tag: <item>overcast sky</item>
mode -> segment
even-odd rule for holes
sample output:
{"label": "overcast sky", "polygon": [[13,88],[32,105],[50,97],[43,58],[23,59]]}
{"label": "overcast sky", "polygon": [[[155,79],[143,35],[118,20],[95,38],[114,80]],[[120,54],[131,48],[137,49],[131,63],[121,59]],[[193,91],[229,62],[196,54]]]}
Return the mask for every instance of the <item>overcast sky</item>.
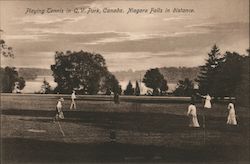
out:
{"label": "overcast sky", "polygon": [[[191,67],[203,64],[208,52],[215,43],[218,45],[222,52],[228,51],[236,51],[243,54],[249,46],[249,0],[192,0],[142,1],[87,1],[83,2],[77,1],[0,1],[1,5],[0,16],[1,14],[1,29],[5,32],[1,32],[1,38],[5,40],[8,45],[14,48],[15,59],[1,59],[2,66],[7,65],[13,65],[19,67],[29,67],[50,68],[50,65],[54,63],[54,57],[55,51],[64,51],[69,50],[76,51],[83,50],[102,54],[106,60],[108,67],[110,71],[134,69],[135,70],[140,70],[154,67],[185,66]],[[157,13],[151,14],[147,13],[135,14],[131,13],[127,14],[129,8],[151,9],[152,7],[157,8],[168,9],[178,8],[193,9],[193,13]],[[66,9],[85,8],[92,7],[92,9],[117,8],[123,9],[124,13],[108,14],[66,13]],[[63,9],[64,13],[49,13],[39,14],[26,13],[27,8],[45,10],[48,8],[59,9]]]}

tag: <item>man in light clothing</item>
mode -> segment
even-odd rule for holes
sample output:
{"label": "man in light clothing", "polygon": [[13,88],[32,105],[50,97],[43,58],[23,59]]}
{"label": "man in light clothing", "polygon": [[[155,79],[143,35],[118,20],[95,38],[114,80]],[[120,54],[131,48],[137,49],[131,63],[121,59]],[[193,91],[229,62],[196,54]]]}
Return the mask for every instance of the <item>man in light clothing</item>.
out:
{"label": "man in light clothing", "polygon": [[73,108],[76,109],[76,105],[75,100],[76,98],[75,91],[74,89],[71,95],[71,101],[72,99],[70,108],[72,111]]}

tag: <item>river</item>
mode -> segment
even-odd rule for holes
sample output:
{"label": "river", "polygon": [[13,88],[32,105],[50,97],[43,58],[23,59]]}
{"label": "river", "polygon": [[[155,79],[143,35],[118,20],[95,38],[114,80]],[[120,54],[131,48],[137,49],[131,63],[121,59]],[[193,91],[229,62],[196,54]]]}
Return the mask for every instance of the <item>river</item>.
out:
{"label": "river", "polygon": [[[52,88],[55,88],[57,85],[58,84],[54,82],[54,80],[53,76],[39,76],[34,80],[30,81],[26,81],[26,85],[22,91],[22,93],[32,93],[39,92],[43,83],[44,79],[50,84]],[[147,90],[151,90],[145,86],[144,83],[139,83],[141,90],[141,94],[143,94],[147,93]],[[169,90],[167,91],[170,92],[171,92],[175,90],[176,84],[174,83],[168,83]],[[122,90],[125,90],[128,83],[128,81],[120,81],[120,85],[122,86]],[[134,88],[135,86],[135,81],[131,81],[133,86]]]}

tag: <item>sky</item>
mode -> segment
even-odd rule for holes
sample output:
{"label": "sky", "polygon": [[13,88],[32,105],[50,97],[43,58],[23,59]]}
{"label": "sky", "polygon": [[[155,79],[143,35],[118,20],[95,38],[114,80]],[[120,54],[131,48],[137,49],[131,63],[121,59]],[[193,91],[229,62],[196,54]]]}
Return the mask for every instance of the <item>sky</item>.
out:
{"label": "sky", "polygon": [[[9,65],[19,67],[49,68],[54,62],[55,51],[81,51],[79,50],[102,54],[106,61],[108,67],[110,71],[130,70],[144,70],[149,68],[178,66],[192,67],[204,64],[207,54],[213,45],[217,44],[223,54],[226,51],[235,51],[241,54],[246,54],[246,49],[249,48],[249,0],[169,0],[163,1],[157,0],[153,1],[131,0],[108,1],[104,0],[100,1],[72,1],[67,0],[61,1],[41,1],[36,0],[24,1],[0,1],[1,8],[0,12],[1,20],[0,18],[1,39],[4,39],[8,46],[13,47],[15,59],[1,57],[1,66]],[[104,8],[113,9],[122,9],[123,13],[104,13]],[[128,13],[129,8],[147,10],[147,12],[139,13],[132,12]],[[182,12],[174,13],[173,8],[178,8],[189,9],[189,12]],[[99,9],[100,12],[94,13],[86,13],[89,9],[95,10]],[[150,13],[151,8],[158,9],[159,12]],[[51,13],[51,9],[59,11]]]}

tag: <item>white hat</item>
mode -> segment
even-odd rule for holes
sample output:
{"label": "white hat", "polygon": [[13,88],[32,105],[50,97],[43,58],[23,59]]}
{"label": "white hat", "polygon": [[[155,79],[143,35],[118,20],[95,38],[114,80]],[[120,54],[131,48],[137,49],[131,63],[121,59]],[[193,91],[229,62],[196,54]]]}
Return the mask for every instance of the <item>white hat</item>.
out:
{"label": "white hat", "polygon": [[59,101],[64,101],[64,99],[62,98],[60,98]]}

